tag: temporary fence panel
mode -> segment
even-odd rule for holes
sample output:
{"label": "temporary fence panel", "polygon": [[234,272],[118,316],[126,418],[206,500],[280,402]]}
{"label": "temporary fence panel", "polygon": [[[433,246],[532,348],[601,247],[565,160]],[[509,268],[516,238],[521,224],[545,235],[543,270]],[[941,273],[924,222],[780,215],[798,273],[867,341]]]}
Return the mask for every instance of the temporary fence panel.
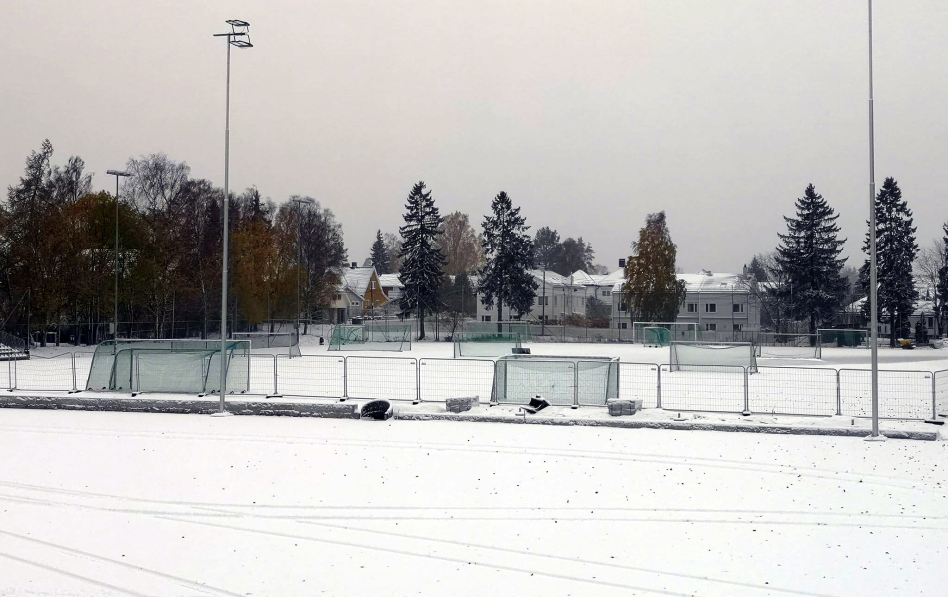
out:
{"label": "temporary fence panel", "polygon": [[13,361],[13,380],[15,389],[20,390],[70,391],[74,389],[75,383],[72,353],[65,353],[49,357],[32,356],[27,360]]}
{"label": "temporary fence panel", "polygon": [[936,416],[944,417],[948,417],[948,370],[942,370],[934,373],[933,383],[934,387],[934,394],[935,410]]}
{"label": "temporary fence panel", "polygon": [[780,367],[767,367],[759,366],[757,374],[748,376],[749,408],[750,412],[797,415],[834,415],[837,411],[837,374],[835,369]]}
{"label": "temporary fence panel", "polygon": [[15,379],[14,372],[14,360],[10,359],[5,361],[0,361],[0,389],[13,389],[15,384],[14,379]]}
{"label": "temporary fence panel", "polygon": [[619,362],[619,399],[624,400],[642,400],[642,408],[655,408],[660,406],[658,399],[660,390],[659,365],[655,364],[631,363]]}
{"label": "temporary fence panel", "polygon": [[91,369],[93,352],[77,352],[73,354],[73,359],[77,388],[82,389],[86,388]]}
{"label": "temporary fence panel", "polygon": [[248,393],[258,395],[271,395],[276,393],[276,356],[267,354],[252,354],[250,361],[250,374],[249,389]]}
{"label": "temporary fence panel", "polygon": [[383,357],[369,357],[353,356],[346,359],[347,396],[355,398],[407,400],[415,400],[418,396],[417,361],[413,358]]}
{"label": "temporary fence panel", "polygon": [[[927,419],[931,417],[933,394],[933,373],[920,371],[878,370],[879,403],[879,417],[884,418],[909,419]],[[844,416],[871,417],[872,413],[871,392],[871,370],[840,369],[839,376],[841,409]]]}
{"label": "temporary fence panel", "polygon": [[494,375],[494,364],[493,360],[471,359],[446,359],[424,358],[419,360],[420,397],[422,401],[443,401],[449,398],[478,396],[483,404],[491,400]]}
{"label": "temporary fence panel", "polygon": [[577,360],[577,380],[576,403],[580,405],[603,406],[610,400],[618,399],[619,387],[619,360]]}
{"label": "temporary fence panel", "polygon": [[[284,395],[312,397],[341,397],[345,396],[346,364],[346,359],[340,356],[304,356],[292,358],[281,355],[276,358],[276,393]],[[358,357],[349,357],[350,361],[358,359]]]}
{"label": "temporary fence panel", "polygon": [[670,365],[661,365],[661,393],[662,407],[667,410],[682,410],[728,412],[740,412],[744,411],[745,395],[745,368],[740,366],[710,365],[691,365],[685,370],[672,371]]}

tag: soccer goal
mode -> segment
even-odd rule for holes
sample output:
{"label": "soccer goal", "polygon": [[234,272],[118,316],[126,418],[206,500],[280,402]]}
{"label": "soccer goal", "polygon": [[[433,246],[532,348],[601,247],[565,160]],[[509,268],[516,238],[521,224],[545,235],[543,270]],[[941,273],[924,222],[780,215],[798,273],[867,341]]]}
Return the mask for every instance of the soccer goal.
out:
{"label": "soccer goal", "polygon": [[403,324],[369,324],[367,325],[337,325],[333,327],[328,350],[333,351],[351,350],[360,351],[398,351],[411,350],[411,326]]}
{"label": "soccer goal", "polygon": [[864,348],[869,347],[871,334],[869,329],[818,329],[818,334],[822,346],[827,347],[855,347]]}
{"label": "soccer goal", "polygon": [[671,341],[671,334],[668,329],[661,327],[645,327],[643,330],[643,342],[646,346],[663,347],[669,346]]}
{"label": "soccer goal", "polygon": [[661,328],[667,330],[668,334],[667,339],[668,343],[660,345],[667,346],[669,342],[678,341],[700,341],[702,337],[700,327],[698,323],[672,322],[633,322],[633,343],[646,344],[658,339],[658,332],[652,328]]}
{"label": "soccer goal", "polygon": [[553,405],[605,405],[608,400],[618,398],[619,384],[619,359],[614,357],[585,357],[524,355],[507,355],[498,359],[495,368],[493,399],[499,403],[526,404],[534,397],[541,396]]}
{"label": "soccer goal", "polygon": [[491,358],[512,354],[514,348],[521,348],[521,341],[519,333],[460,332],[453,335],[454,352],[454,358],[482,358],[486,357]]}
{"label": "soccer goal", "polygon": [[[535,327],[540,328],[539,323],[535,324],[524,321],[505,321],[501,322],[468,322],[464,324],[463,332],[468,333],[493,334],[518,334],[521,342],[530,342],[533,337],[533,332]],[[548,330],[552,326],[546,326]]]}
{"label": "soccer goal", "polygon": [[757,358],[821,359],[821,343],[819,334],[760,333],[755,340]]}
{"label": "soccer goal", "polygon": [[[188,340],[150,340],[121,339],[106,341],[98,345],[94,353],[86,386],[86,390],[105,391],[204,394],[220,391],[222,353],[220,341]],[[250,342],[229,340],[225,345],[224,360],[226,364],[228,393],[243,393],[249,391]]]}
{"label": "soccer goal", "polygon": [[686,342],[672,341],[670,345],[670,371],[695,371],[706,370],[710,366],[717,366],[746,367],[749,373],[757,373],[756,349],[753,343],[722,343],[700,342]]}
{"label": "soccer goal", "polygon": [[287,348],[287,353],[291,356],[301,356],[299,348],[299,335],[294,331],[288,332],[232,332],[232,339],[239,341],[249,341],[251,349],[260,349]]}

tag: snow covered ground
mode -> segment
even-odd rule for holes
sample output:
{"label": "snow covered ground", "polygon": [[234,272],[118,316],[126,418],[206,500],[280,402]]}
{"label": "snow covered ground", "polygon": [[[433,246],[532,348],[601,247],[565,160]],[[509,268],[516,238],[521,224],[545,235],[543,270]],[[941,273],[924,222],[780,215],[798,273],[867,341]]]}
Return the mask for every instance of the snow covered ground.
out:
{"label": "snow covered ground", "polygon": [[948,588],[942,573],[948,535],[948,442],[874,442],[842,438],[437,422],[340,420],[1,410],[0,427],[0,595],[631,595],[946,595]]}

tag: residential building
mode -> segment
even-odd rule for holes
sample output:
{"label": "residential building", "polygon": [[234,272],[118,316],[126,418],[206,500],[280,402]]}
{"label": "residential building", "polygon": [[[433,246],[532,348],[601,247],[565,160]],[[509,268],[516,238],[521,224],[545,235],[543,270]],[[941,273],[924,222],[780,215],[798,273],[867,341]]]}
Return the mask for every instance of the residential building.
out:
{"label": "residential building", "polygon": [[536,296],[530,312],[519,318],[515,310],[512,314],[508,305],[503,305],[503,312],[499,314],[495,304],[485,305],[482,294],[478,292],[477,322],[506,321],[517,319],[537,321],[560,321],[565,317],[576,315],[581,316],[585,314],[585,301],[587,297],[587,288],[582,284],[571,280],[571,276],[564,276],[548,270],[534,270],[530,272],[537,284]]}
{"label": "residential building", "polygon": [[389,299],[383,289],[374,267],[370,265],[359,267],[354,261],[348,269],[342,269],[337,272],[340,280],[332,306],[334,316],[333,321],[340,324],[347,323],[354,319],[375,315],[375,311],[384,307],[389,303]]}

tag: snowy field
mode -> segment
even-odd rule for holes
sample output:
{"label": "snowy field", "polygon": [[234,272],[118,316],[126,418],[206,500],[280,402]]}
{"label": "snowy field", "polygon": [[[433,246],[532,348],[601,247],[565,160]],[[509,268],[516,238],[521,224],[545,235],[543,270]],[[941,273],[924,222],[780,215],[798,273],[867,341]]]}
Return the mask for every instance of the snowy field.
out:
{"label": "snowy field", "polygon": [[943,572],[948,534],[946,442],[872,442],[843,438],[406,421],[370,422],[337,420],[6,410],[0,412],[0,595],[238,595],[242,596],[329,595],[700,595],[946,595],[948,588]]}

